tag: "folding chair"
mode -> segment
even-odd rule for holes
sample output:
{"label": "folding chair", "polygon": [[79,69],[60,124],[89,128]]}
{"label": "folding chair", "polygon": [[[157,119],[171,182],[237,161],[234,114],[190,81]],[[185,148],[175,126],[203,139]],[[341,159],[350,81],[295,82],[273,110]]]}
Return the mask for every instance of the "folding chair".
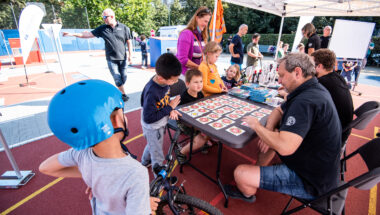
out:
{"label": "folding chair", "polygon": [[[306,200],[292,197],[284,209],[282,213],[285,215],[294,213],[304,208],[308,207],[322,214],[334,214],[338,215],[342,213],[344,209],[346,196],[350,187],[354,187],[358,189],[364,190],[368,190],[380,182],[380,138],[375,138],[364,145],[349,155],[342,159],[346,160],[345,161],[349,159],[358,154],[359,154],[364,161],[368,170],[368,171],[351,180],[347,182],[341,181],[338,187],[320,196],[313,200]],[[294,198],[302,203],[302,205],[287,211]]]}
{"label": "folding chair", "polygon": [[[376,101],[369,101],[363,104],[354,111],[354,114],[356,117],[351,123],[344,128],[343,127],[343,132],[345,132],[353,128],[355,129],[362,130],[366,128],[367,126],[380,111],[380,103]],[[341,161],[341,180],[344,181],[344,173],[346,170],[346,164],[344,159],[343,159]],[[347,140],[342,144],[342,148],[341,153],[343,158],[347,155],[346,154],[346,148]]]}

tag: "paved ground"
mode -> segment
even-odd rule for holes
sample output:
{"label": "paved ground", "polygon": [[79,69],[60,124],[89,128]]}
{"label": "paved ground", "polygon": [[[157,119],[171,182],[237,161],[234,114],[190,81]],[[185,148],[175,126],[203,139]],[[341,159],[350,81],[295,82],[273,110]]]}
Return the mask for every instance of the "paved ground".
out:
{"label": "paved ground", "polygon": [[[30,142],[51,135],[51,132],[47,125],[46,118],[46,112],[48,104],[52,96],[60,89],[65,86],[62,70],[64,71],[66,82],[70,84],[87,78],[104,80],[110,83],[114,84],[113,80],[108,69],[103,51],[94,51],[90,52],[65,52],[60,55],[62,65],[59,63],[57,54],[53,53],[46,56],[48,64],[44,64],[27,66],[26,70],[30,81],[37,84],[27,87],[19,87],[19,83],[26,83],[24,66],[16,66],[12,69],[11,66],[4,66],[0,72],[0,114],[0,128],[3,133],[8,144],[12,147]],[[133,64],[128,67],[128,79],[125,88],[130,99],[126,104],[125,111],[137,110],[140,106],[140,98],[141,92],[145,84],[154,74],[154,69],[142,70],[139,65],[141,61],[140,53],[135,53],[132,59]],[[380,86],[380,68],[375,68],[369,67],[360,75],[358,91],[366,85]],[[217,63],[219,72],[224,75],[224,70],[228,68],[230,56],[226,54],[222,54]],[[264,61],[272,61],[273,57],[265,57]],[[7,58],[0,58],[4,64],[7,64]]]}

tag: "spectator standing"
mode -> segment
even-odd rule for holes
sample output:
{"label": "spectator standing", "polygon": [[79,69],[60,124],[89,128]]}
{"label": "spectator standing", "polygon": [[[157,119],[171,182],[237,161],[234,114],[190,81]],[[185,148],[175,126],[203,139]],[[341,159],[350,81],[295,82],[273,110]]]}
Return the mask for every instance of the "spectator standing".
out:
{"label": "spectator standing", "polygon": [[309,56],[315,51],[321,48],[321,41],[319,36],[316,34],[316,30],[313,24],[312,23],[308,23],[302,28],[302,32],[305,38],[306,37],[308,39],[307,44],[305,48],[305,53],[309,55]]}
{"label": "spectator standing", "polygon": [[234,36],[229,46],[229,50],[231,54],[231,65],[238,64],[241,71],[241,66],[243,62],[244,54],[242,38],[248,31],[248,26],[245,24],[241,24],[243,25],[240,25],[238,33]]}
{"label": "spectator standing", "polygon": [[141,35],[141,42],[140,40],[139,44],[141,48],[142,60],[142,68],[145,69],[147,68],[148,58],[147,48],[146,37],[145,35]]}
{"label": "spectator standing", "polygon": [[297,45],[297,49],[299,53],[305,53],[305,47],[303,43],[301,43]]}
{"label": "spectator standing", "polygon": [[320,37],[321,43],[321,48],[327,48],[331,37],[332,27],[330,26],[325,26],[323,30],[323,36]]}
{"label": "spectator standing", "polygon": [[177,52],[176,56],[180,62],[182,66],[182,70],[181,79],[185,80],[185,75],[187,70],[192,69],[198,69],[200,64],[204,59],[203,51],[204,47],[207,42],[208,38],[208,31],[207,27],[211,17],[211,11],[206,7],[200,7],[195,13],[192,17],[187,26],[180,34],[178,39],[177,48]]}
{"label": "spectator standing", "polygon": [[277,56],[278,59],[280,59],[284,57],[285,55],[283,48],[283,41],[280,41],[278,45]]}
{"label": "spectator standing", "polygon": [[246,65],[247,67],[252,66],[257,67],[259,59],[262,59],[263,57],[259,50],[259,46],[260,34],[256,33],[252,35],[252,42],[248,44],[247,49],[247,61]]}
{"label": "spectator standing", "polygon": [[[85,31],[81,33],[73,33],[63,32],[63,36],[71,36],[88,39],[88,38],[99,37],[103,38],[105,45],[105,51],[108,67],[117,87],[122,93],[122,97],[123,101],[127,101],[130,98],[125,94],[124,85],[127,79],[126,71],[127,69],[127,64],[126,60],[128,56],[128,62],[131,63],[132,47],[131,39],[133,39],[132,35],[129,28],[120,22],[116,21],[115,12],[111,9],[108,8],[103,11],[102,16],[105,24],[98,27],[90,32]],[[129,54],[127,57],[126,50],[126,44],[128,47]]]}
{"label": "spectator standing", "polygon": [[343,70],[342,68],[341,76],[344,78],[346,78],[348,87],[349,87],[350,90],[352,86],[351,84],[351,80],[353,71],[356,66],[356,64],[354,62],[350,61],[346,61],[342,64]]}

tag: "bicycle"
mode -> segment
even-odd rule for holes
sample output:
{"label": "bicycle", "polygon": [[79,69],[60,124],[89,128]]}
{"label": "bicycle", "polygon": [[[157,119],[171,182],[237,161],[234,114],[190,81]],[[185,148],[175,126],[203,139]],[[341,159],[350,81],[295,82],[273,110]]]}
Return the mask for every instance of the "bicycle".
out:
{"label": "bicycle", "polygon": [[[168,154],[166,156],[166,164],[162,166],[156,165],[153,169],[157,176],[150,184],[150,196],[155,197],[159,197],[161,201],[158,206],[156,213],[157,215],[166,214],[170,211],[175,215],[184,214],[199,214],[199,212],[212,215],[222,215],[223,213],[218,209],[211,205],[205,201],[192,196],[187,195],[184,186],[185,181],[183,181],[179,187],[175,185],[178,180],[176,176],[171,176],[172,171],[176,165],[175,160],[172,154],[174,147],[179,147],[176,141],[180,133],[177,130],[176,134],[176,138],[172,142],[169,148]],[[166,191],[165,195],[161,195]]]}

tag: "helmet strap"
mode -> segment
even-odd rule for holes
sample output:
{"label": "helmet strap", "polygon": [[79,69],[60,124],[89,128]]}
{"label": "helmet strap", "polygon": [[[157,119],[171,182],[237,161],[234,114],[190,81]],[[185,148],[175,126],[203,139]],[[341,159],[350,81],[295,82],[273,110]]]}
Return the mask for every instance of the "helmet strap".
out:
{"label": "helmet strap", "polygon": [[123,114],[124,120],[124,125],[125,129],[121,128],[114,128],[114,134],[121,132],[123,132],[124,136],[123,137],[120,141],[120,144],[125,153],[129,154],[132,158],[137,159],[137,156],[131,153],[123,142],[125,139],[129,134],[129,130],[128,130],[125,118],[125,117]]}

